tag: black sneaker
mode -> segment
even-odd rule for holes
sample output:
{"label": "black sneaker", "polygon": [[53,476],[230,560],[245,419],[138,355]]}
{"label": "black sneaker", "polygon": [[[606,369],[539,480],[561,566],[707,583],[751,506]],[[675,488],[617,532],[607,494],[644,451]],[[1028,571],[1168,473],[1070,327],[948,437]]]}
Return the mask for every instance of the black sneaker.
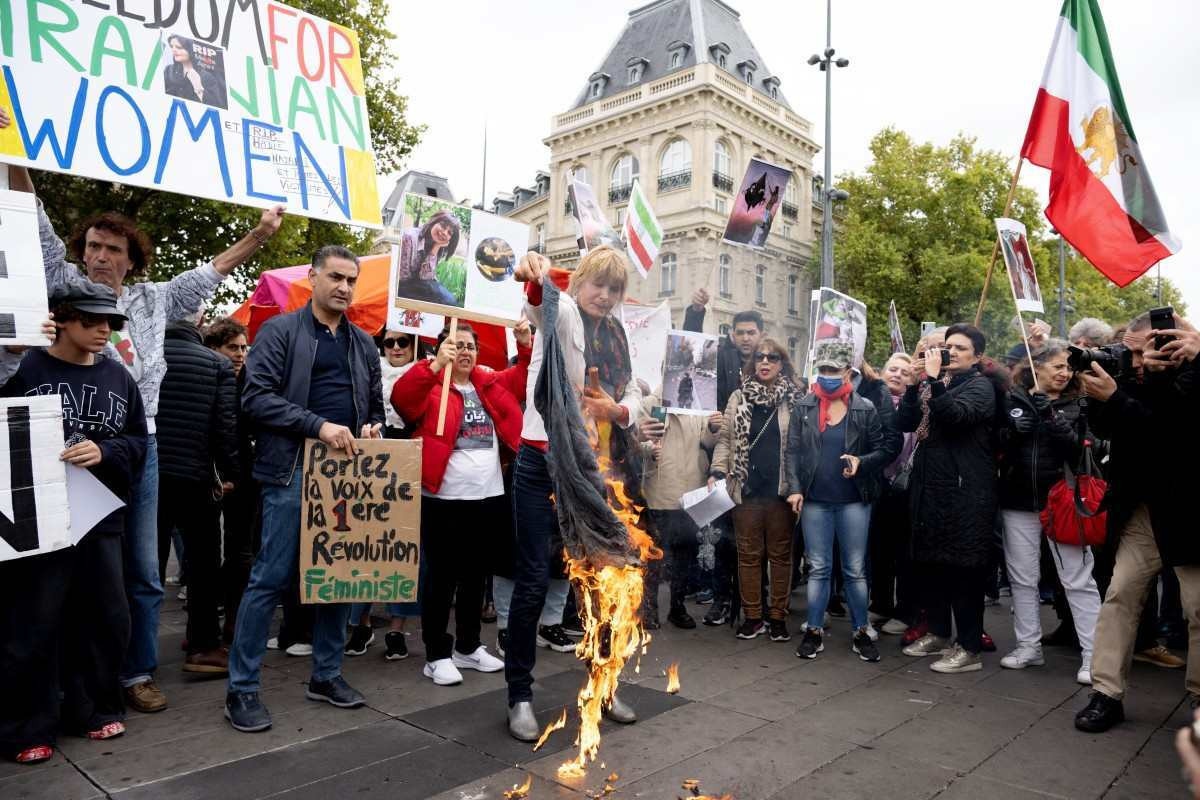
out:
{"label": "black sneaker", "polygon": [[365,698],[361,693],[354,689],[340,675],[328,681],[310,681],[306,690],[306,697],[311,700],[327,702],[339,708],[355,708],[361,706],[365,703]]}
{"label": "black sneaker", "polygon": [[753,639],[765,632],[765,627],[762,619],[746,619],[738,629],[736,633],[737,638],[742,639]]}
{"label": "black sneaker", "polygon": [[584,635],[582,624],[578,619],[573,621],[569,620],[565,620],[559,627],[565,635],[574,639],[581,639]]}
{"label": "black sneaker", "polygon": [[778,642],[785,642],[790,640],[791,636],[785,621],[772,619],[768,621],[768,628],[771,641]]}
{"label": "black sneaker", "polygon": [[369,646],[374,642],[375,638],[373,628],[369,625],[361,625],[354,625],[348,641],[344,649],[345,655],[352,656],[360,656],[365,654]]}
{"label": "black sneaker", "polygon": [[1074,626],[1070,624],[1060,623],[1054,631],[1042,637],[1041,642],[1042,646],[1055,646],[1079,649],[1079,643]]}
{"label": "black sneaker", "polygon": [[823,644],[823,637],[817,630],[810,628],[806,628],[802,639],[797,649],[796,653],[797,657],[809,659],[813,659],[824,649]]}
{"label": "black sneaker", "polygon": [[567,636],[560,624],[551,626],[539,626],[536,641],[537,646],[547,648],[557,652],[573,652],[576,646],[575,642]]}
{"label": "black sneaker", "polygon": [[684,607],[680,606],[672,609],[667,617],[668,621],[676,627],[682,629],[692,629],[696,628],[696,622]]}
{"label": "black sneaker", "polygon": [[710,626],[720,626],[729,623],[730,607],[730,602],[718,600],[713,602],[712,606],[703,618],[703,624]]}
{"label": "black sneaker", "polygon": [[1092,693],[1089,704],[1076,715],[1074,722],[1076,728],[1081,731],[1091,733],[1102,733],[1124,720],[1123,702],[1111,698],[1097,691]]}
{"label": "black sneaker", "polygon": [[508,644],[508,632],[506,628],[497,630],[496,650],[499,656],[503,658]]}
{"label": "black sneaker", "polygon": [[859,656],[861,660],[868,662],[876,662],[880,661],[880,654],[875,643],[870,637],[865,629],[856,633],[852,642],[852,650]]}
{"label": "black sneaker", "polygon": [[405,633],[396,631],[390,631],[385,636],[385,659],[391,661],[404,659],[408,657],[409,653],[407,646]]}
{"label": "black sneaker", "polygon": [[227,693],[224,713],[225,717],[229,720],[233,728],[242,732],[258,732],[270,729],[272,722],[268,709],[261,701],[257,692],[237,693]]}

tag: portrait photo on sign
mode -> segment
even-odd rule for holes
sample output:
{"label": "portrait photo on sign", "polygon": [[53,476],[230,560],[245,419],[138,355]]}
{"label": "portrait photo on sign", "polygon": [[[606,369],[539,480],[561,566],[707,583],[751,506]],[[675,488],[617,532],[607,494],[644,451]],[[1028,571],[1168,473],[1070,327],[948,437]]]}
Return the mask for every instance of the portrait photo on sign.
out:
{"label": "portrait photo on sign", "polygon": [[620,236],[612,227],[597,202],[592,188],[586,183],[579,181],[572,181],[568,188],[569,199],[577,230],[577,243],[582,254],[603,245],[608,245],[620,250],[625,250]]}
{"label": "portrait photo on sign", "polygon": [[228,106],[223,50],[205,42],[171,33],[165,41],[167,65],[162,74],[164,92],[168,95],[223,109]]}
{"label": "portrait photo on sign", "polygon": [[728,242],[760,248],[765,246],[775,218],[781,208],[787,185],[791,177],[790,170],[752,157],[740,187],[735,195],[733,207],[723,237]]}
{"label": "portrait photo on sign", "polygon": [[671,413],[698,414],[708,415],[717,410],[717,355],[719,343],[719,336],[676,330],[668,333],[662,394],[662,403]]}
{"label": "portrait photo on sign", "polygon": [[995,221],[1010,283],[1018,311],[1044,312],[1044,306],[1032,256],[1029,248],[1025,226],[1017,220],[998,217]]}
{"label": "portrait photo on sign", "polygon": [[867,316],[865,303],[827,287],[812,292],[817,303],[815,317],[812,323],[812,337],[811,348],[814,352],[821,345],[831,343],[849,344],[853,356],[851,367],[858,368],[862,362],[867,340]]}
{"label": "portrait photo on sign", "polygon": [[503,320],[518,320],[524,304],[524,285],[514,279],[515,268],[527,252],[529,237],[529,226],[507,218],[473,209],[468,247],[470,262],[466,277],[466,306],[470,311]]}

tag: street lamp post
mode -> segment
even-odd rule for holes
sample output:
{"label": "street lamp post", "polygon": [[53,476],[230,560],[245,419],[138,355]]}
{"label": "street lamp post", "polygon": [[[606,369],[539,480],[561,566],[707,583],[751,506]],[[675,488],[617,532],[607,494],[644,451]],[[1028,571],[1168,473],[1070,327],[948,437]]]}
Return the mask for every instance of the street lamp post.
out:
{"label": "street lamp post", "polygon": [[822,195],[823,217],[821,279],[823,286],[833,287],[834,276],[833,261],[833,212],[832,205],[834,201],[843,201],[849,197],[846,192],[833,188],[832,181],[831,138],[831,122],[832,70],[834,66],[843,68],[849,65],[849,60],[845,58],[834,59],[835,51],[831,43],[831,12],[832,0],[827,0],[827,43],[823,55],[814,54],[807,60],[809,65],[819,65],[820,70],[825,73],[826,82],[824,164],[824,179],[822,185]]}

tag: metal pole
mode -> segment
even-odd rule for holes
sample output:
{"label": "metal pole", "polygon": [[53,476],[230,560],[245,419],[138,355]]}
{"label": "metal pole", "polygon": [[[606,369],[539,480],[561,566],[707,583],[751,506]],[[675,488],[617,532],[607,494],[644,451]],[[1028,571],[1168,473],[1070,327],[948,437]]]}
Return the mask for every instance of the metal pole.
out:
{"label": "metal pole", "polygon": [[[826,76],[824,180],[822,185],[823,201],[822,264],[822,285],[832,288],[834,284],[833,249],[833,223],[832,202],[829,192],[833,182],[831,152],[831,84],[833,64],[831,56],[826,55],[823,66]],[[832,0],[827,0],[827,53],[831,46],[831,16]]]}
{"label": "metal pole", "polygon": [[1066,314],[1066,305],[1065,256],[1065,246],[1063,238],[1060,233],[1058,240],[1058,285],[1059,291],[1058,324],[1060,336],[1065,339],[1068,332]]}

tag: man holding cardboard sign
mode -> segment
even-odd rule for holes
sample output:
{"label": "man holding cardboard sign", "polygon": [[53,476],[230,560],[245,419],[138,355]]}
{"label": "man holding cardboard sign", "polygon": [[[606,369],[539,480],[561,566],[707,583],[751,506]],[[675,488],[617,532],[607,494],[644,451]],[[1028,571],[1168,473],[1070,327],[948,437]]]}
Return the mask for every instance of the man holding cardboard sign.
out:
{"label": "man holding cardboard sign", "polygon": [[[319,439],[327,448],[355,455],[355,436],[380,439],[384,413],[379,362],[372,338],[346,320],[345,312],[352,301],[359,271],[358,257],[344,247],[331,245],[316,251],[309,276],[313,289],[311,302],[302,309],[270,319],[260,330],[246,363],[243,409],[259,428],[254,476],[262,485],[262,541],[239,612],[229,663],[229,680],[225,714],[235,729],[248,733],[270,728],[271,716],[259,697],[261,665],[274,608],[298,568],[302,483],[301,457],[306,439]],[[365,699],[340,676],[349,605],[337,603],[317,606],[315,614],[312,676],[305,696],[345,708],[361,706]]]}

